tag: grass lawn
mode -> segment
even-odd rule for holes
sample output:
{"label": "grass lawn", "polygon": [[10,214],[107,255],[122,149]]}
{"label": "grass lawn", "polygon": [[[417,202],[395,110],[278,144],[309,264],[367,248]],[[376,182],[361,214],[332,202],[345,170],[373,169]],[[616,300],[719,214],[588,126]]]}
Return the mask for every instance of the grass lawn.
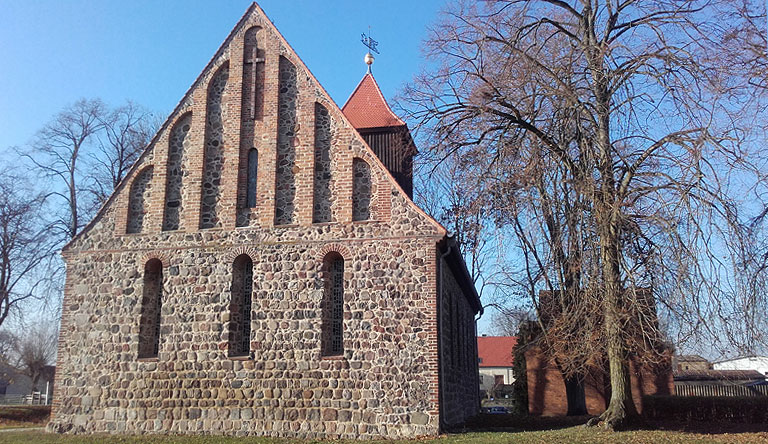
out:
{"label": "grass lawn", "polygon": [[21,406],[0,406],[0,430],[9,428],[32,427],[39,427],[44,426],[48,421],[50,410],[50,406]]}
{"label": "grass lawn", "polygon": [[[586,429],[578,425],[585,423],[586,418],[557,418],[523,417],[511,415],[481,415],[467,425],[472,431],[464,433],[452,433],[437,438],[393,441],[343,441],[299,440],[251,437],[242,438],[217,436],[131,435],[67,435],[49,434],[38,431],[0,431],[0,444],[270,444],[361,443],[359,442],[414,444],[430,443],[439,444],[545,444],[596,443],[636,444],[655,443],[665,444],[688,443],[768,443],[768,424],[654,423],[648,425],[649,430],[643,430],[613,433],[595,429]],[[48,409],[39,407],[0,407],[0,429],[12,426],[40,427],[47,421]]]}
{"label": "grass lawn", "polygon": [[[367,441],[375,443],[404,443],[467,444],[523,444],[594,443],[598,444],[609,443],[623,444],[648,443],[673,444],[680,443],[768,443],[768,433],[698,434],[674,431],[637,431],[613,433],[574,427],[551,431],[517,432],[485,432],[447,435],[438,438],[407,441]],[[211,436],[123,436],[88,435],[83,436],[57,435],[35,432],[1,432],[0,437],[0,444],[32,444],[194,444],[306,444],[326,442],[343,443],[351,443],[355,441],[328,441],[258,438],[254,437],[242,438]]]}

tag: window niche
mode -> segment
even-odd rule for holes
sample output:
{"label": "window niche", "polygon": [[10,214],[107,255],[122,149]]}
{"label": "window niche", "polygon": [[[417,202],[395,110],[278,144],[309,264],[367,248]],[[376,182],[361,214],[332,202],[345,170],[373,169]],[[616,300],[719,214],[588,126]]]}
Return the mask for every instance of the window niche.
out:
{"label": "window niche", "polygon": [[371,216],[372,184],[371,177],[371,170],[369,165],[365,160],[358,158],[353,158],[353,206],[352,210],[353,221],[362,221],[369,220]]}
{"label": "window niche", "polygon": [[153,168],[150,166],[145,168],[135,176],[129,191],[129,197],[128,212],[126,228],[126,233],[130,234],[143,232],[144,217],[148,210],[151,188],[151,181],[153,174]]}
{"label": "window niche", "polygon": [[211,79],[208,87],[206,109],[206,121],[202,187],[201,194],[200,229],[221,227],[220,215],[220,191],[222,175],[222,167],[224,159],[224,147],[223,126],[225,119],[223,100],[229,76],[229,66],[224,64]]}
{"label": "window niche", "polygon": [[323,288],[322,314],[321,351],[323,357],[343,355],[343,327],[344,305],[344,260],[338,252],[330,252],[324,259],[322,268]]}
{"label": "window niche", "polygon": [[243,254],[237,257],[233,263],[230,310],[230,319],[228,353],[229,357],[250,356],[251,319],[253,284],[253,262],[248,255]]}
{"label": "window niche", "polygon": [[167,171],[163,227],[163,231],[171,231],[180,229],[180,217],[183,212],[183,196],[184,166],[186,155],[187,146],[190,138],[188,137],[191,126],[192,114],[188,112],[185,116],[181,117],[171,129],[168,148]]}
{"label": "window niche", "polygon": [[139,336],[138,358],[154,358],[158,357],[159,347],[161,317],[162,299],[162,289],[163,279],[162,264],[159,259],[151,259],[146,263],[144,271]]}
{"label": "window niche", "polygon": [[257,204],[258,167],[258,152],[255,148],[249,149],[247,160],[246,189],[246,208],[255,208]]}

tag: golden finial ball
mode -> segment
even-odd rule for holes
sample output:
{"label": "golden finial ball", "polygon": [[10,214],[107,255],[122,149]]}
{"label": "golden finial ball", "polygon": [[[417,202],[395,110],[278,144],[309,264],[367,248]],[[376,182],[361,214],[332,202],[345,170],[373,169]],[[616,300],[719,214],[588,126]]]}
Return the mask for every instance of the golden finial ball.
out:
{"label": "golden finial ball", "polygon": [[364,60],[365,63],[370,66],[374,61],[375,60],[371,53],[370,52],[365,55]]}

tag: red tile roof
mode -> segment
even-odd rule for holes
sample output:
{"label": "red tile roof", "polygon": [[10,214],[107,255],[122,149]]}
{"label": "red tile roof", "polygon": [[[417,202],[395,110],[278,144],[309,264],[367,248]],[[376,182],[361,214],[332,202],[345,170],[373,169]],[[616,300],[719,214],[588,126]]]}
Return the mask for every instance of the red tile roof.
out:
{"label": "red tile roof", "polygon": [[764,380],[766,376],[755,370],[685,370],[673,372],[674,381],[718,380]]}
{"label": "red tile roof", "polygon": [[379,87],[371,73],[367,73],[363,78],[342,108],[342,112],[356,129],[401,126],[406,125],[399,117],[394,114],[385,99]]}
{"label": "red tile roof", "polygon": [[483,337],[478,337],[478,355],[480,359],[479,364],[480,367],[513,367],[513,357],[512,352],[517,341],[517,337],[507,336],[485,336]]}

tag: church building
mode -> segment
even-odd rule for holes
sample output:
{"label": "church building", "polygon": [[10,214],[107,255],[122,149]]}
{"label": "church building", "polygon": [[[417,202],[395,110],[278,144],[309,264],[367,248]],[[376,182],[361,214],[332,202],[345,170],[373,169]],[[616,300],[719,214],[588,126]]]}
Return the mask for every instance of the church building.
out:
{"label": "church building", "polygon": [[63,249],[66,277],[52,417],[48,430],[73,433],[152,433],[258,435],[287,437],[340,438],[412,437],[430,435],[460,424],[479,410],[479,390],[475,319],[482,307],[457,245],[448,231],[412,202],[412,160],[417,151],[406,124],[390,110],[370,70],[340,110],[257,4],[252,4],[148,145],[145,151],[93,220]]}

